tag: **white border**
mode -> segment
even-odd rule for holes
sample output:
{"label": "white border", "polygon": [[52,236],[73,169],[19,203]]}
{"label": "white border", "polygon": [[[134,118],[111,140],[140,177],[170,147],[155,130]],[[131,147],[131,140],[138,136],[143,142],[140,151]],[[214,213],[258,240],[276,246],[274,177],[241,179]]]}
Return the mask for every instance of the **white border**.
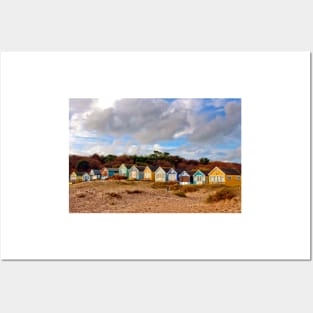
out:
{"label": "white border", "polygon": [[[237,52],[233,53],[157,52],[55,53],[11,53],[1,53],[1,258],[6,259],[310,259],[310,253],[310,85],[310,52],[266,53]],[[68,214],[68,98],[100,98],[109,94],[118,98],[170,97],[191,98],[242,98],[242,135],[243,193],[242,214]],[[295,181],[293,172],[299,168],[301,181]]]}

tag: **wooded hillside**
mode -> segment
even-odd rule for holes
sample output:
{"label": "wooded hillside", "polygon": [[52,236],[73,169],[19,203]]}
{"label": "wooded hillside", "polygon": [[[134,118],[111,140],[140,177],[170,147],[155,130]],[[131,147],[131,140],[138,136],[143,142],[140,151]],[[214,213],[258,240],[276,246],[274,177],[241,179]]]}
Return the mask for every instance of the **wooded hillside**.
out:
{"label": "wooded hillside", "polygon": [[211,161],[205,157],[198,160],[188,160],[176,155],[171,155],[167,152],[154,151],[154,153],[146,156],[130,155],[126,155],[126,154],[118,156],[109,154],[110,155],[101,155],[95,154],[89,157],[76,155],[69,155],[69,174],[74,170],[79,171],[88,171],[91,169],[100,169],[104,167],[111,167],[118,168],[123,163],[127,165],[135,164],[139,166],[144,166],[149,165],[156,166],[180,168],[187,170],[197,169],[206,170],[211,170],[216,166],[241,170],[241,163],[232,163],[217,161]]}

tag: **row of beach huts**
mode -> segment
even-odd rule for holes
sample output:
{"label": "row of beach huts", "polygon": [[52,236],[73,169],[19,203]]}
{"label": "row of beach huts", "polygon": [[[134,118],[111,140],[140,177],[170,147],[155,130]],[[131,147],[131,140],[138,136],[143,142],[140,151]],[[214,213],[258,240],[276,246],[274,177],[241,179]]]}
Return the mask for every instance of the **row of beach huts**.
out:
{"label": "row of beach huts", "polygon": [[119,168],[109,168],[105,167],[101,169],[92,169],[88,172],[81,172],[73,171],[70,175],[70,183],[84,182],[98,180],[104,180],[114,176],[122,176],[130,180],[139,180],[161,182],[178,182],[182,185],[189,184],[214,184],[237,185],[241,185],[241,172],[235,169],[232,169],[216,167],[209,171],[204,171],[197,169],[189,171],[182,169],[177,169],[158,166],[159,167],[149,166],[141,166],[121,164]]}

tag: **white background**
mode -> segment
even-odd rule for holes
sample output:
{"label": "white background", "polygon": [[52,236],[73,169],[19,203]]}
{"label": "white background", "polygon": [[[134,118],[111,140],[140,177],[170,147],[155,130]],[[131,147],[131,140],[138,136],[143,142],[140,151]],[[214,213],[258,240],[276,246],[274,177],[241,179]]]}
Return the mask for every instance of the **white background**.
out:
{"label": "white background", "polygon": [[[309,52],[239,53],[152,52],[62,53],[29,53],[2,53],[1,58],[1,92],[2,113],[1,120],[2,166],[1,258],[6,259],[310,259],[309,152],[310,108],[310,56]],[[120,98],[242,98],[242,189],[242,214],[68,214],[68,98],[114,98]],[[25,164],[20,174],[13,175],[12,170],[19,164]],[[301,168],[294,161],[301,159]]]}
{"label": "white background", "polygon": [[[0,310],[4,312],[56,312],[60,311],[77,312],[199,312],[298,312],[311,313],[313,309],[311,293],[313,288],[313,262],[299,261],[183,261],[125,261],[121,262],[101,261],[40,261],[16,262],[0,261]],[[20,51],[31,50],[43,51],[74,50],[92,51],[99,50],[113,51],[117,50],[166,51],[172,50],[203,51],[239,50],[252,51],[294,51],[313,50],[313,37],[312,2],[306,0],[290,1],[277,1],[267,0],[256,2],[222,0],[213,2],[204,0],[185,1],[170,0],[148,1],[144,0],[120,1],[91,0],[87,2],[75,0],[49,2],[36,0],[5,0],[1,2],[0,19],[0,50],[5,51],[16,50]],[[1,157],[1,172],[4,165]],[[290,117],[290,124],[295,120]],[[3,186],[3,175],[0,180]]]}

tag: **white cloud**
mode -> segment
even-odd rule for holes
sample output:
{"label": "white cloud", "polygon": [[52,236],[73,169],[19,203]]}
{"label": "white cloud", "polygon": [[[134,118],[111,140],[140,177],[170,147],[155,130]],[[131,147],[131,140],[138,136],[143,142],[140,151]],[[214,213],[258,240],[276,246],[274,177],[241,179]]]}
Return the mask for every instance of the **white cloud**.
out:
{"label": "white cloud", "polygon": [[162,150],[160,145],[158,144],[154,144],[153,147],[153,151],[155,151],[164,152],[160,150]]}
{"label": "white cloud", "polygon": [[140,147],[136,145],[131,145],[128,149],[127,153],[131,155],[136,155],[140,153]]}
{"label": "white cloud", "polygon": [[[215,156],[220,158],[225,157],[226,152],[214,150],[221,154],[214,155],[211,148],[218,144],[229,143],[240,145],[241,123],[241,105],[235,102],[228,102],[224,99],[216,99],[209,103],[225,112],[224,116],[218,115],[212,119],[212,110],[205,109],[206,103],[201,99],[177,99],[170,104],[162,99],[124,99],[116,100],[107,98],[103,100],[89,99],[70,99],[70,133],[72,137],[97,138],[105,138],[109,136],[115,138],[128,138],[126,142],[117,142],[113,145],[105,143],[106,147],[97,146],[94,142],[81,147],[85,151],[92,152],[99,148],[98,153],[105,153],[119,154],[123,153],[136,154],[150,154],[155,150],[195,158],[206,156],[210,158]],[[185,139],[189,142],[189,146],[176,148],[174,143],[172,148],[162,146],[162,142],[175,139]],[[240,154],[234,154],[226,156],[235,158]],[[71,139],[71,145],[75,145],[75,140]]]}

